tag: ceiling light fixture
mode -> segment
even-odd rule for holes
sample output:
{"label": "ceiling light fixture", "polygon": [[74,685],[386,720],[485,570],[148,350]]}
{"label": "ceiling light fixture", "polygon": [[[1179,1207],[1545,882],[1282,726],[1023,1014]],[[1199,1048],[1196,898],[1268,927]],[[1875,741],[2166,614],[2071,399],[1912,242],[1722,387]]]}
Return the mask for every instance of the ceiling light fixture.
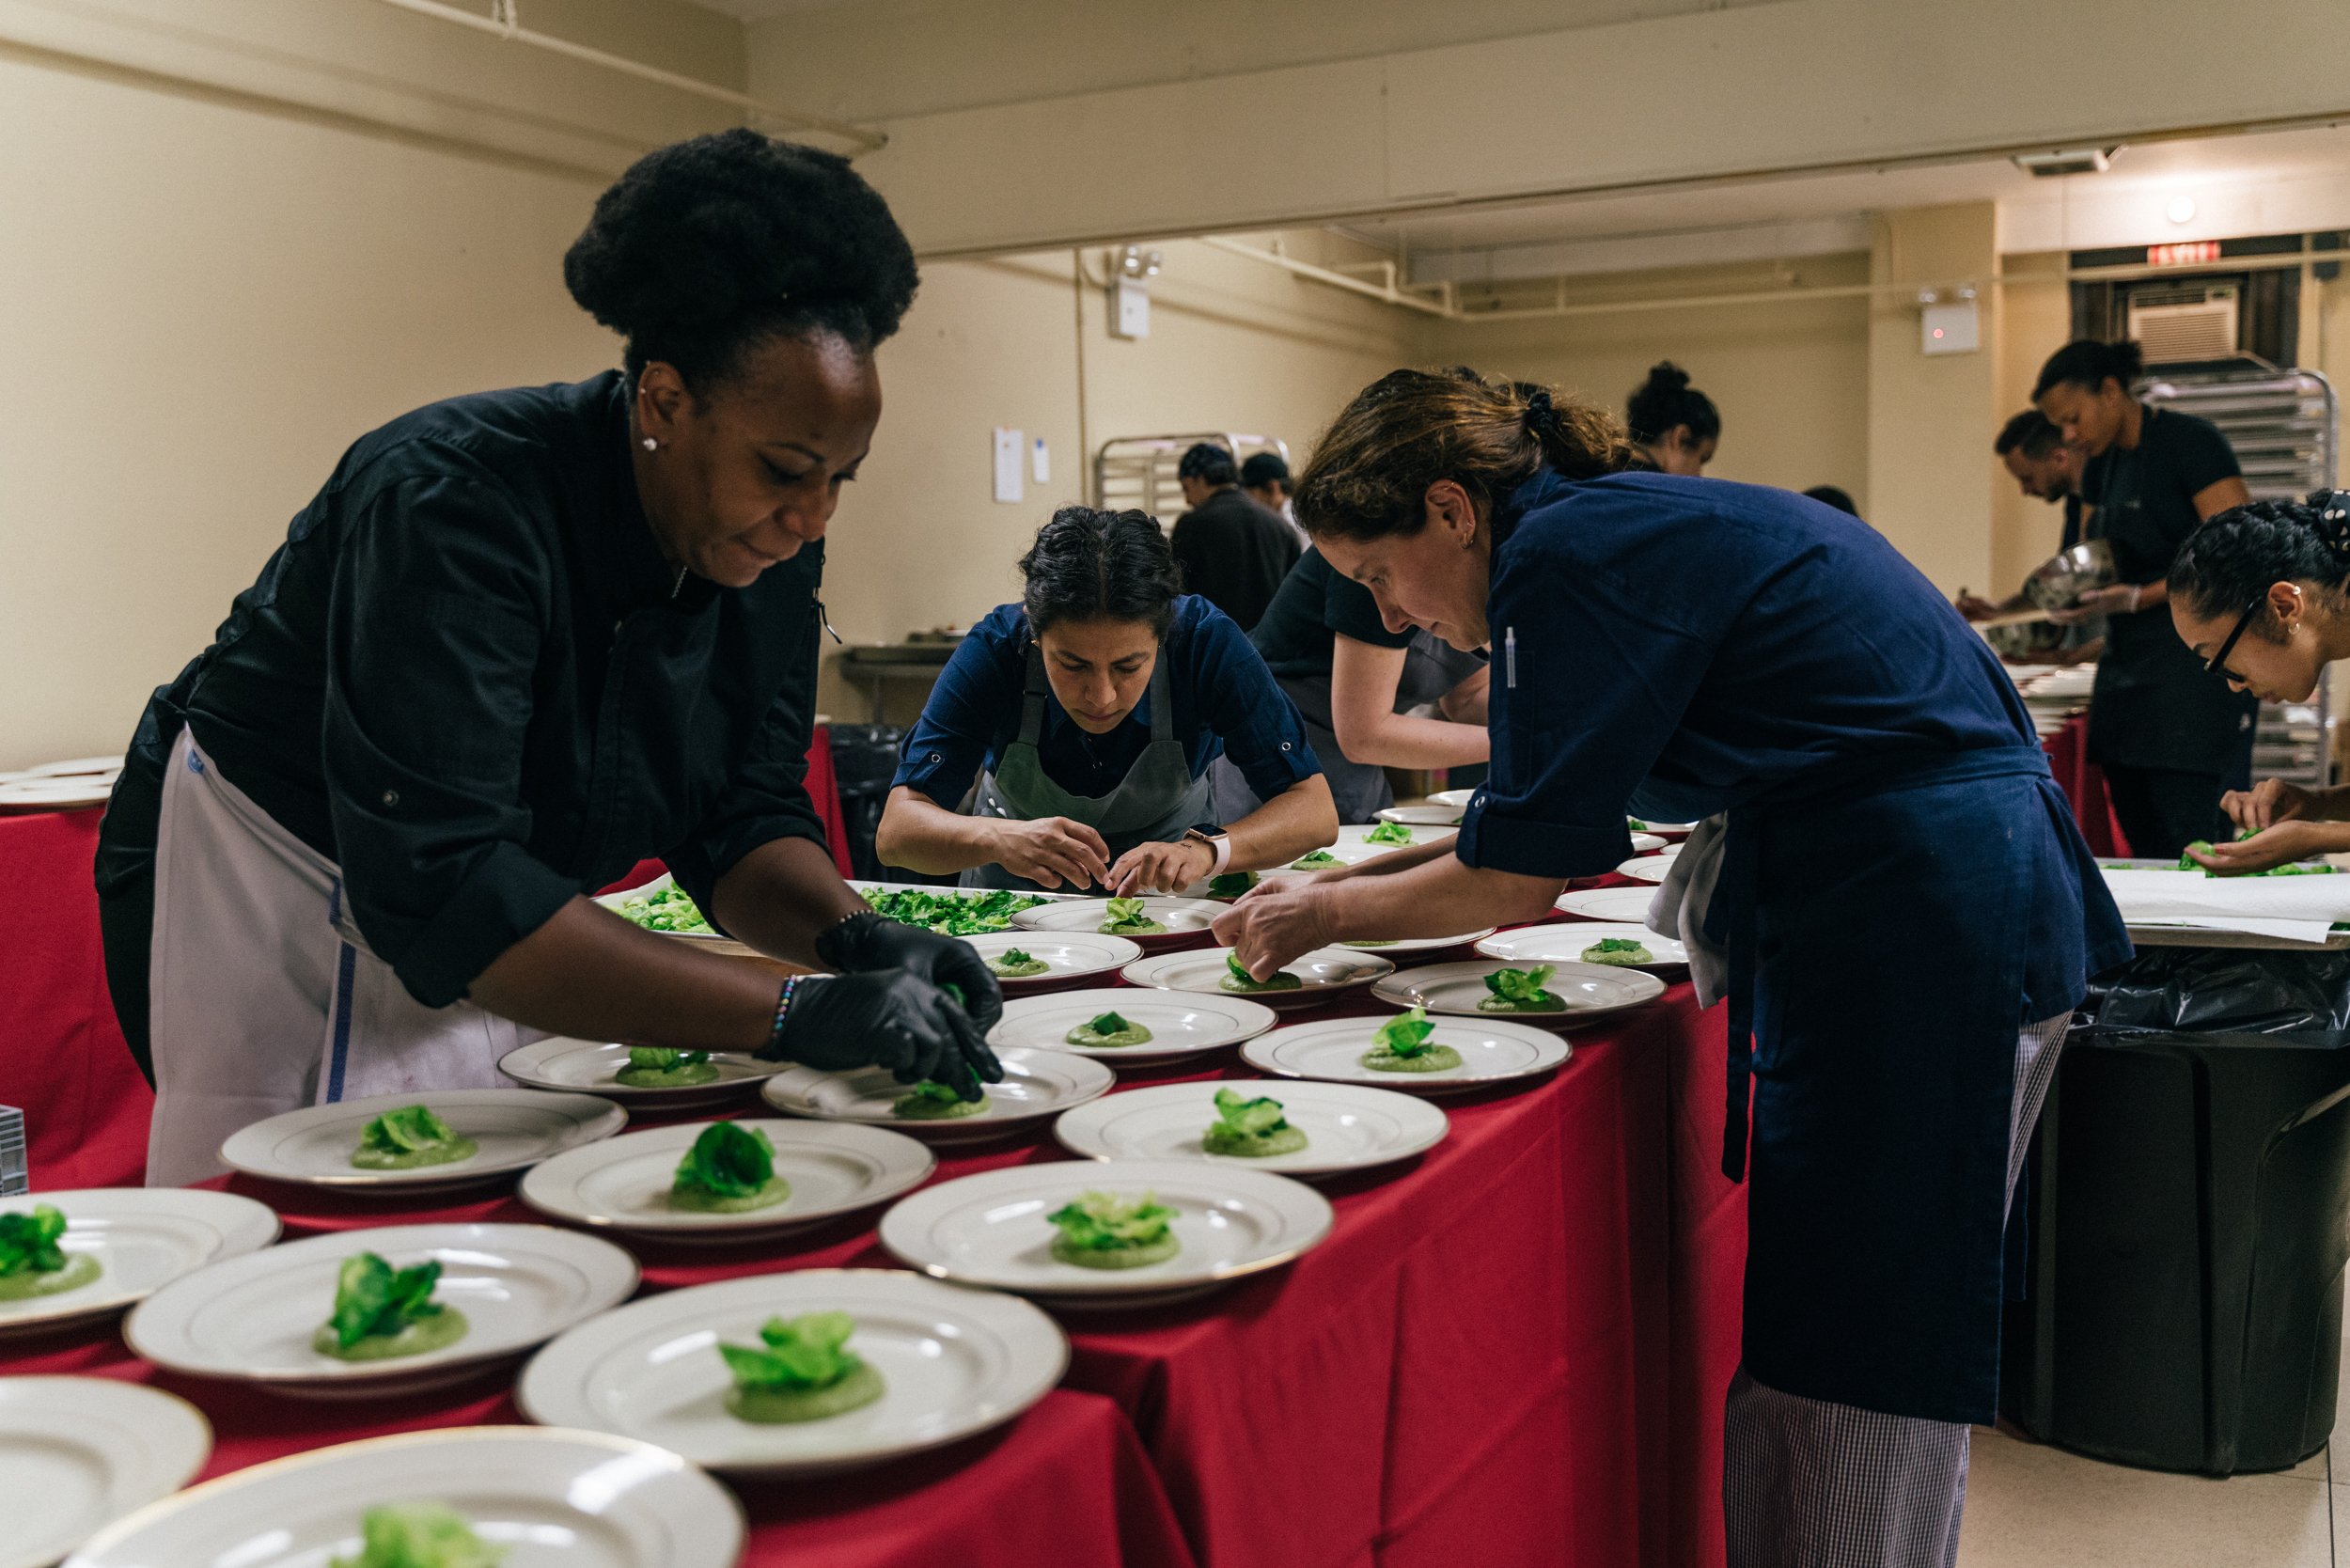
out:
{"label": "ceiling light fixture", "polygon": [[2123,149],[2120,143],[2109,147],[2060,149],[2013,154],[2011,160],[2017,167],[2038,178],[2106,172]]}
{"label": "ceiling light fixture", "polygon": [[2165,212],[2168,220],[2174,225],[2185,225],[2193,221],[2197,214],[2198,209],[2194,200],[2186,195],[2172,196],[2166,205]]}

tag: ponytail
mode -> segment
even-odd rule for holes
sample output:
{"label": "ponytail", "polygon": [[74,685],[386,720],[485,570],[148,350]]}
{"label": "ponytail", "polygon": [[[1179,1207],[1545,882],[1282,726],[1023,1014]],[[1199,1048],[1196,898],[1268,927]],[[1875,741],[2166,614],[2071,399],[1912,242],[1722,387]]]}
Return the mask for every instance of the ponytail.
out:
{"label": "ponytail", "polygon": [[1417,532],[1425,523],[1425,494],[1432,485],[1449,478],[1486,509],[1510,494],[1545,464],[1570,479],[1620,471],[1630,458],[1622,429],[1604,410],[1531,384],[1489,381],[1465,367],[1443,371],[1396,370],[1358,393],[1324,434],[1296,484],[1292,501],[1298,521],[1309,533],[1364,540]]}
{"label": "ponytail", "polygon": [[2055,386],[2067,384],[2076,385],[2094,395],[2107,380],[2114,380],[2125,394],[2143,370],[2143,349],[2137,341],[2108,343],[2092,339],[2078,339],[2062,346],[2044,362],[2034,386],[2031,399],[2035,403]]}

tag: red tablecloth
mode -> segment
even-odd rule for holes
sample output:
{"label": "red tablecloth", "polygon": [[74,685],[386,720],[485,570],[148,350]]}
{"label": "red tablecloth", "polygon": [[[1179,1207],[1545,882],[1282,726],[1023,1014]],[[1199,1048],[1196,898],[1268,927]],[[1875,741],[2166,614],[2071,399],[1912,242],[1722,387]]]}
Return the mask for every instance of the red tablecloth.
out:
{"label": "red tablecloth", "polygon": [[2102,770],[2087,759],[2088,714],[2078,714],[2068,720],[2058,732],[2042,740],[2054,776],[2068,796],[2092,853],[2101,857],[2127,856],[2130,850],[2114,813]]}

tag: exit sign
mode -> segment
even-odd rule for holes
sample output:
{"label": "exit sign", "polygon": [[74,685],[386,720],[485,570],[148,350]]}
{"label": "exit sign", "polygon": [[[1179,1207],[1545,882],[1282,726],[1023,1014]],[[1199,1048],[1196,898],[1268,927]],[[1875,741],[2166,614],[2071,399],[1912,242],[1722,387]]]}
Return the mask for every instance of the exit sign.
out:
{"label": "exit sign", "polygon": [[2146,259],[2148,265],[2162,266],[2207,264],[2220,259],[2221,250],[2219,243],[2215,241],[2201,241],[2147,246]]}

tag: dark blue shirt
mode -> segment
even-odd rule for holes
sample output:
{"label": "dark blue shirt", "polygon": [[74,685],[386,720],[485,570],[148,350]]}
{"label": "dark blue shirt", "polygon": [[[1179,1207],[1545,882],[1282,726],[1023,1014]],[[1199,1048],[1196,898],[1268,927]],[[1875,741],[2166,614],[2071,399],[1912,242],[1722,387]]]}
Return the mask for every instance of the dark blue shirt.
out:
{"label": "dark blue shirt", "polygon": [[1919,571],[1860,520],[1784,490],[1654,474],[1620,474],[1574,484],[1544,470],[1502,507],[1488,609],[1493,659],[1491,780],[1465,818],[1457,853],[1465,863],[1546,876],[1586,876],[1607,870],[1629,854],[1624,815],[1688,822],[1726,810],[1817,765],[1856,755],[2035,745],[2022,702],[1988,648]]}
{"label": "dark blue shirt", "polygon": [[[1261,799],[1269,799],[1323,770],[1307,741],[1302,718],[1238,625],[1201,597],[1179,595],[1161,655],[1168,661],[1175,736],[1183,743],[1195,779],[1226,752]],[[913,787],[950,810],[959,805],[983,767],[993,771],[1019,731],[1029,639],[1024,609],[1015,604],[999,606],[975,626],[945,667],[916,727],[906,737],[894,784]],[[1152,708],[1148,692],[1133,713],[1113,732],[1089,735],[1048,695],[1038,749],[1044,771],[1064,791],[1089,798],[1106,794],[1120,783],[1151,740]]]}

